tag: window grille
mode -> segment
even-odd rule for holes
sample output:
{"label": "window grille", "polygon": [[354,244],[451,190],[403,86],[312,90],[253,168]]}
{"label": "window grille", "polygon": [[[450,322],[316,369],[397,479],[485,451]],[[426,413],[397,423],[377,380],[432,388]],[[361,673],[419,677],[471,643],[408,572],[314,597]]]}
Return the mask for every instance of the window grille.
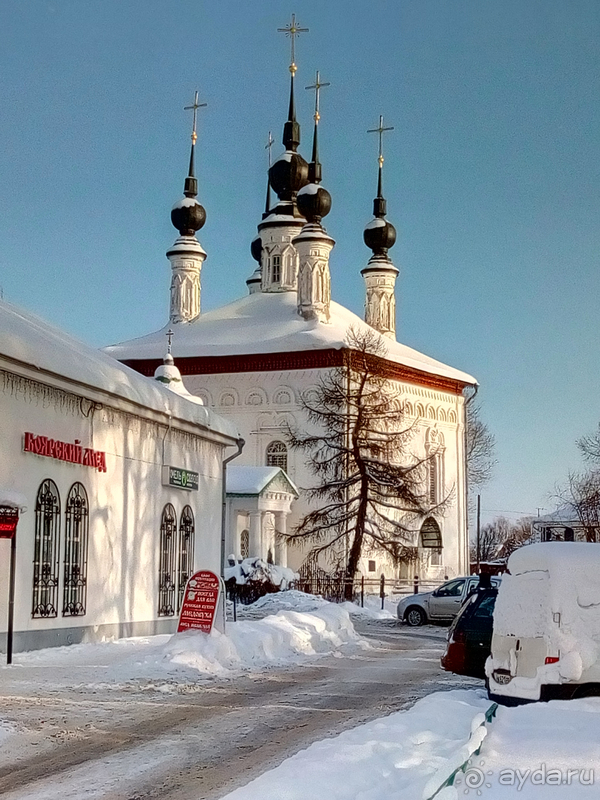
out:
{"label": "window grille", "polygon": [[269,444],[266,451],[266,465],[270,466],[278,467],[287,472],[287,447],[282,441],[274,441]]}
{"label": "window grille", "polygon": [[52,480],[46,478],[40,486],[36,500],[35,515],[34,564],[33,585],[32,618],[48,618],[57,617],[57,597],[59,582],[60,513],[60,498],[57,486]]}
{"label": "window grille", "polygon": [[89,507],[87,493],[82,483],[76,482],[71,488],[67,498],[65,516],[65,545],[63,587],[63,616],[83,616],[86,612],[87,569],[88,538],[89,528]]}
{"label": "window grille", "polygon": [[240,555],[243,560],[249,558],[249,530],[245,529],[241,531],[240,540]]}
{"label": "window grille", "polygon": [[164,508],[162,513],[160,533],[159,593],[158,616],[175,616],[175,579],[176,575],[175,566],[175,551],[177,531],[177,519],[174,507],[169,503]]}
{"label": "window grille", "polygon": [[177,585],[178,589],[177,596],[177,613],[181,608],[187,582],[194,572],[194,540],[195,528],[194,517],[192,509],[189,505],[185,505],[181,514],[179,532],[179,549],[178,554]]}
{"label": "window grille", "polygon": [[280,283],[281,279],[281,257],[278,255],[274,255],[272,258],[272,283]]}

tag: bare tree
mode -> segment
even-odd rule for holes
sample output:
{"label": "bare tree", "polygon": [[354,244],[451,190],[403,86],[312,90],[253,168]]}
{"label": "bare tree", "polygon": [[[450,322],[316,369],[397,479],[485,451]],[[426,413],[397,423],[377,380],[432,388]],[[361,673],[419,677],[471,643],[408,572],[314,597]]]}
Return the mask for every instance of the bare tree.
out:
{"label": "bare tree", "polygon": [[600,425],[592,434],[582,437],[577,441],[577,445],[585,460],[592,465],[586,471],[569,473],[566,484],[558,489],[556,495],[559,502],[571,506],[585,533],[586,540],[592,542],[600,542]]}
{"label": "bare tree", "polygon": [[376,333],[351,330],[347,336],[346,365],[331,370],[321,380],[315,392],[302,398],[301,405],[315,433],[290,429],[287,436],[291,447],[307,454],[307,463],[319,482],[306,493],[318,506],[305,516],[288,538],[293,542],[308,542],[312,547],[308,556],[315,559],[324,554],[344,572],[349,596],[363,551],[383,551],[396,563],[412,555],[417,522],[434,511],[442,511],[446,497],[432,504],[425,491],[428,461],[437,455],[432,452],[425,458],[416,457],[409,447],[416,433],[416,425],[407,423],[398,393],[384,374],[385,347]]}
{"label": "bare tree", "polygon": [[580,451],[586,460],[595,464],[600,465],[600,423],[594,434],[582,437],[577,441],[577,445]]}
{"label": "bare tree", "polygon": [[580,473],[569,473],[566,484],[557,491],[556,497],[561,503],[571,506],[585,533],[586,542],[600,542],[600,469],[596,468]]}
{"label": "bare tree", "polygon": [[[531,538],[531,517],[524,517],[514,523],[503,517],[498,517],[491,522],[486,524],[481,528],[480,537],[480,561],[487,562],[502,558],[507,558],[511,553]],[[472,541],[470,550],[471,560],[476,562],[477,556],[477,545]]]}
{"label": "bare tree", "polygon": [[471,498],[484,485],[491,479],[494,467],[497,462],[494,456],[496,441],[495,436],[490,432],[488,427],[481,419],[481,406],[470,403],[467,407],[466,464],[467,462],[467,479]]}

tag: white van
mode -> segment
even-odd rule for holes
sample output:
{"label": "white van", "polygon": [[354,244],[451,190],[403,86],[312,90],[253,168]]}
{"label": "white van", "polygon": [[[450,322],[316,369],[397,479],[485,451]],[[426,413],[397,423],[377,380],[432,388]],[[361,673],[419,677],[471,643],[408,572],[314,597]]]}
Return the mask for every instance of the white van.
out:
{"label": "white van", "polygon": [[486,663],[490,698],[505,704],[556,698],[566,698],[600,693],[600,544],[575,542],[549,542],[525,546],[515,551],[508,560],[508,573],[503,576],[495,606],[491,654]]}

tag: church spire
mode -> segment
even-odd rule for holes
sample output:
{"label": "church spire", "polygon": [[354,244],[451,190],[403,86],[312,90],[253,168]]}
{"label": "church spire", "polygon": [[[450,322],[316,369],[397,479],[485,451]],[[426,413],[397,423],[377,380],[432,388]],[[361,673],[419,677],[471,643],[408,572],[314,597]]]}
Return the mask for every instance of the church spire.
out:
{"label": "church spire", "polygon": [[284,126],[283,137],[283,143],[287,151],[296,152],[297,148],[300,143],[300,126],[296,119],[294,88],[295,75],[297,70],[297,66],[295,62],[295,41],[297,36],[301,33],[308,32],[309,28],[302,28],[296,23],[295,14],[292,14],[291,22],[283,28],[278,28],[278,32],[284,33],[291,41],[291,61],[289,69],[291,75],[290,82],[290,95],[289,102],[288,119]]}
{"label": "church spire", "polygon": [[196,199],[198,191],[198,183],[195,173],[195,147],[197,140],[197,108],[206,107],[207,103],[198,103],[198,94],[196,90],[193,105],[184,107],[184,110],[193,110],[193,124],[191,138],[191,147],[188,173],[184,185],[184,199],[175,204],[171,212],[171,221],[175,228],[179,231],[181,236],[194,236],[196,232],[202,228],[205,223],[206,217],[205,209]]}
{"label": "church spire", "polygon": [[331,195],[321,184],[321,167],[318,150],[318,126],[320,118],[319,100],[321,88],[330,84],[320,82],[320,75],[317,70],[315,84],[306,88],[315,91],[315,107],[312,158],[309,168],[309,184],[300,189],[297,196],[298,209],[307,221],[299,235],[293,240],[299,259],[298,288],[298,313],[305,319],[316,319],[322,322],[328,322],[330,315],[330,284],[329,255],[336,242],[326,233],[321,223],[322,218],[329,213],[331,206]]}
{"label": "church spire", "polygon": [[193,110],[193,119],[190,156],[188,172],[184,185],[184,197],[174,205],[171,211],[171,220],[180,235],[166,254],[171,263],[172,275],[170,294],[170,324],[192,321],[200,315],[200,273],[206,254],[194,235],[202,228],[206,219],[206,211],[197,199],[198,183],[195,174],[195,147],[197,140],[197,109],[207,105],[198,101],[198,93],[196,90],[193,104],[183,110]]}
{"label": "church spire", "polygon": [[290,23],[283,28],[279,28],[277,32],[282,32],[291,39],[290,92],[288,119],[284,125],[282,140],[286,150],[273,164],[269,170],[270,184],[281,202],[277,213],[298,216],[295,200],[298,190],[307,183],[308,175],[308,164],[297,151],[300,140],[300,126],[296,118],[294,89],[295,77],[297,66],[295,62],[295,40],[300,33],[308,32],[308,28],[302,28],[298,25],[294,13]]}
{"label": "church spire", "polygon": [[389,257],[388,251],[396,242],[396,231],[393,225],[385,219],[386,209],[386,201],[383,195],[382,184],[382,171],[384,161],[382,143],[383,133],[394,129],[384,126],[383,116],[380,116],[378,127],[367,132],[379,134],[377,195],[373,203],[373,211],[374,219],[366,226],[363,236],[365,244],[374,252],[366,266],[361,272],[366,284],[365,321],[383,335],[395,339],[395,282],[399,273]]}

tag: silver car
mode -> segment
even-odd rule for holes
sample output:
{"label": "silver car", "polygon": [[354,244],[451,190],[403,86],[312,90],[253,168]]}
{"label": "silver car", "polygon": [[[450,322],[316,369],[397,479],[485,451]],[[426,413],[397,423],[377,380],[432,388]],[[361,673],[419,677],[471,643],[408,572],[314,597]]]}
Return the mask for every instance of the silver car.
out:
{"label": "silver car", "polygon": [[[431,592],[420,593],[406,596],[398,603],[397,612],[398,618],[411,626],[418,626],[433,622],[451,622],[459,611],[463,603],[476,589],[479,584],[479,576],[468,576],[455,578],[446,582]],[[495,575],[491,580],[492,586],[499,586],[501,579]]]}

